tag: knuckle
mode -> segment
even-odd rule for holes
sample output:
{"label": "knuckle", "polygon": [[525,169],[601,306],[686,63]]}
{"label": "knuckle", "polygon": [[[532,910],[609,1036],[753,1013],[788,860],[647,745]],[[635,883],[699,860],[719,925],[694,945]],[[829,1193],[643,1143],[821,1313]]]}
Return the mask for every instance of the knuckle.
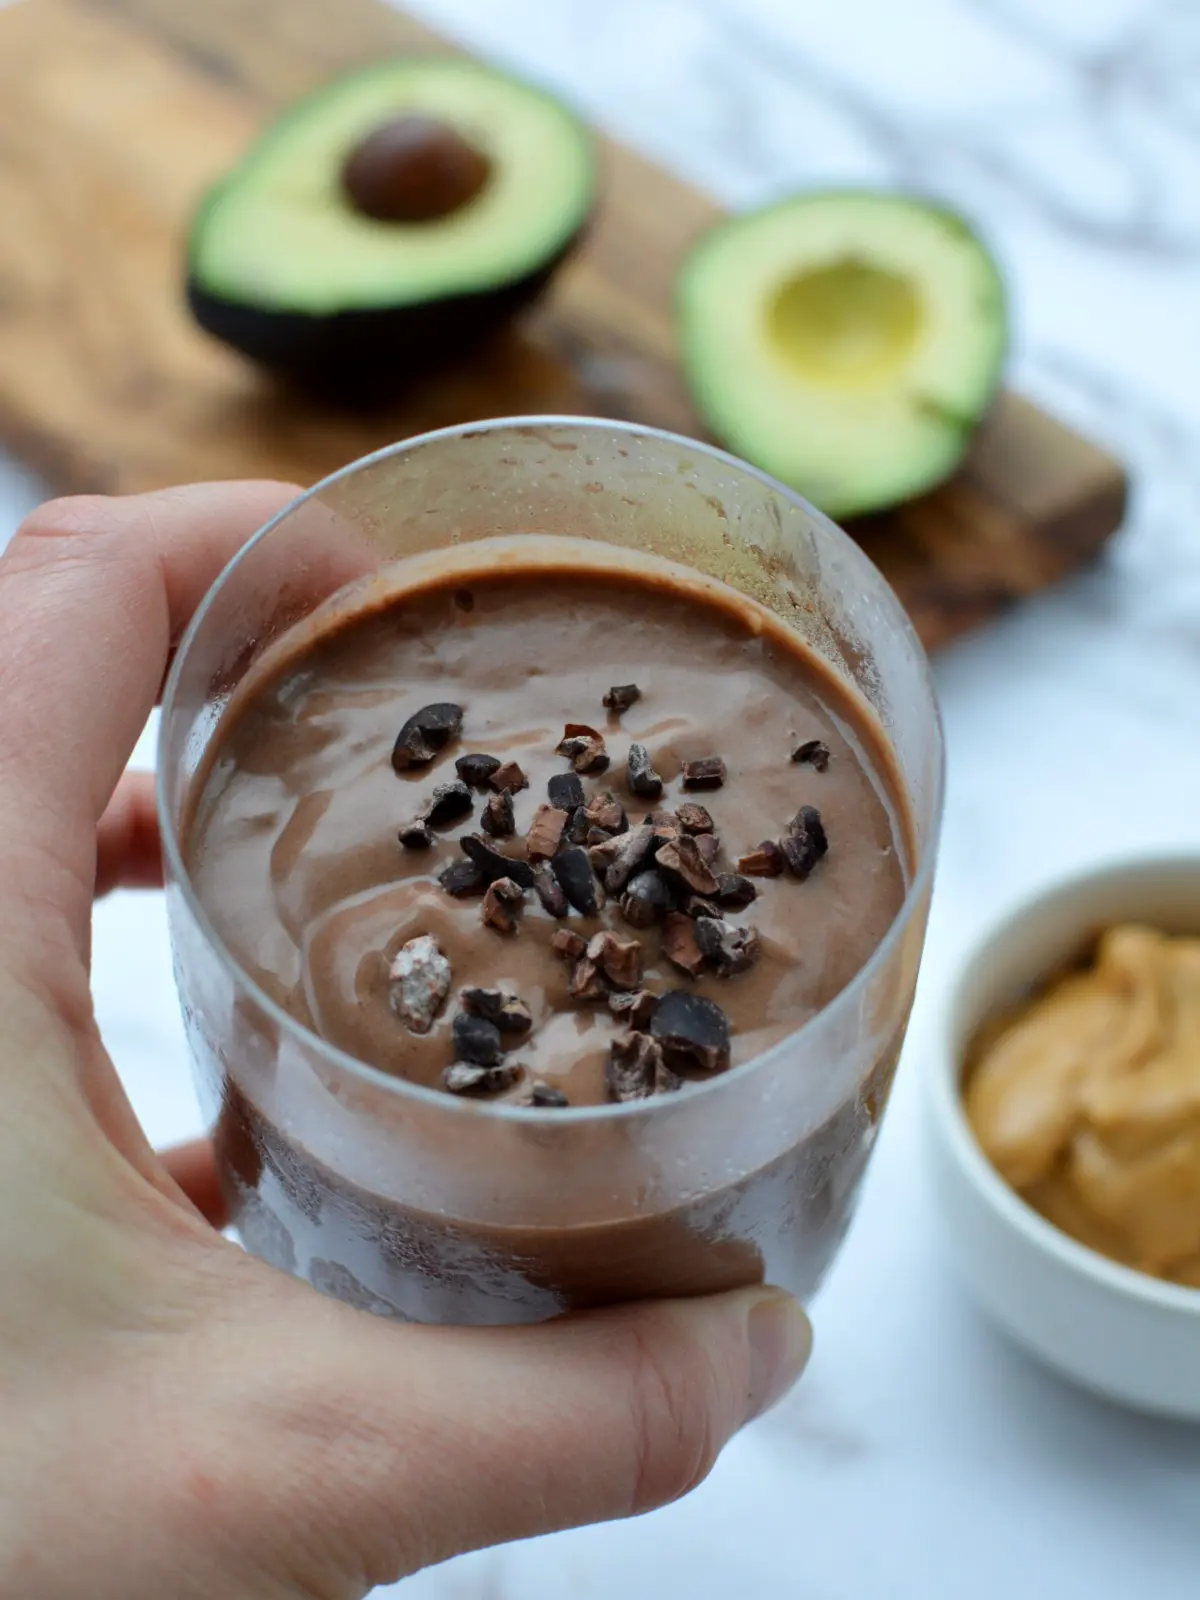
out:
{"label": "knuckle", "polygon": [[695,1340],[663,1325],[665,1318],[646,1327],[634,1326],[628,1354],[634,1453],[630,1512],[635,1515],[683,1497],[702,1482],[713,1466],[724,1440],[718,1421],[724,1410],[717,1374],[709,1357]]}
{"label": "knuckle", "polygon": [[101,495],[78,495],[54,498],[40,505],[19,524],[16,537],[20,539],[52,539],[77,536],[104,526],[110,518],[111,498]]}

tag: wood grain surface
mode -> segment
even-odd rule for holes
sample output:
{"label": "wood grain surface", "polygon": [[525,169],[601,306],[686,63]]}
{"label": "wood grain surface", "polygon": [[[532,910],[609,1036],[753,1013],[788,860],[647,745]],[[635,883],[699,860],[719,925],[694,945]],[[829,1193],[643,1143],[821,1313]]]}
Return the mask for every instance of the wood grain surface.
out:
{"label": "wood grain surface", "polygon": [[[192,327],[182,300],[182,249],[187,223],[200,192],[237,159],[274,112],[330,75],[389,53],[438,44],[411,19],[370,0],[22,0],[0,15],[0,436],[61,491],[129,492],[191,479],[263,475],[308,483],[377,446],[431,427],[509,413],[566,412],[622,417],[691,433],[701,432],[676,368],[671,301],[676,270],[689,243],[720,214],[712,201],[614,141],[603,141],[604,201],[588,240],[539,309],[461,370],[426,383],[386,415],[340,416],[283,390]],[[933,647],[1093,558],[1122,518],[1127,484],[1119,463],[1017,396],[1003,396],[958,476],[941,490],[851,529],[894,583],[928,646]]]}

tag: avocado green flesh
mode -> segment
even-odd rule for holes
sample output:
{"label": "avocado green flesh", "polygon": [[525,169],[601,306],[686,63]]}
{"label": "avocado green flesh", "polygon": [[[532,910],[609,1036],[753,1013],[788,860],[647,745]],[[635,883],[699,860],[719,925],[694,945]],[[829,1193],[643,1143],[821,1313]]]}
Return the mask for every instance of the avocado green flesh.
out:
{"label": "avocado green flesh", "polygon": [[805,495],[833,517],[847,517],[889,506],[933,487],[954,471],[998,386],[1007,339],[1004,289],[990,255],[956,216],[930,205],[890,194],[836,193],[804,196],[721,225],[699,244],[686,265],[680,283],[681,339],[688,378],[700,410],[726,446]]}
{"label": "avocado green flesh", "polygon": [[[554,259],[581,227],[592,204],[595,179],[592,146],[583,126],[551,96],[472,62],[416,57],[381,65],[341,80],[295,107],[210,194],[196,219],[189,250],[190,279],[201,292],[224,301],[314,317],[480,294],[526,278]],[[382,122],[409,111],[447,121],[490,160],[492,173],[477,198],[436,222],[381,223],[358,213],[342,190],[341,171],[349,152]]]}

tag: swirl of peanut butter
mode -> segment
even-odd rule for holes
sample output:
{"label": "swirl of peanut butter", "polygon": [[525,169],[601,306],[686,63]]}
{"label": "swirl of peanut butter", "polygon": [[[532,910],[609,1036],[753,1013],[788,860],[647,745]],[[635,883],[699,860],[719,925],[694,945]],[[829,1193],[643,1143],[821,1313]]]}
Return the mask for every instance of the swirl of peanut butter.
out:
{"label": "swirl of peanut butter", "polygon": [[1171,937],[1148,927],[1116,926],[1101,936],[1093,965],[1052,984],[1017,1015],[985,1029],[977,1042],[965,1097],[967,1114],[980,1145],[1001,1176],[1047,1219],[1077,1240],[1118,1262],[1164,1279],[1200,1288],[1200,938]]}

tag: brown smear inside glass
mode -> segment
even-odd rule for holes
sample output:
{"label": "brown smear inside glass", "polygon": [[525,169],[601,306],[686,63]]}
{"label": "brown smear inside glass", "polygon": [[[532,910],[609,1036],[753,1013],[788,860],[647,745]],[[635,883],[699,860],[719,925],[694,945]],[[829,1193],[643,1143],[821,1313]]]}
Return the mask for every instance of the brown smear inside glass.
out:
{"label": "brown smear inside glass", "polygon": [[[902,1040],[923,932],[940,790],[940,743],[923,657],[889,590],[856,550],[820,517],[747,469],[701,447],[612,424],[509,425],[431,438],[354,468],[293,507],[228,574],[185,647],[164,718],[163,791],[173,850],[172,923],[185,1014],[238,1225],[249,1248],[344,1299],[427,1321],[518,1321],[624,1298],[701,1292],[765,1278],[806,1297],[815,1288],[843,1233]],[[839,799],[856,770],[866,785],[846,814],[839,869],[836,804],[828,877],[763,885],[758,920],[770,934],[777,972],[702,981],[736,1013],[732,1070],[666,1098],[624,1106],[578,1103],[600,1099],[611,1018],[596,1014],[581,1027],[577,1062],[556,1021],[537,1073],[570,1089],[571,1109],[539,1111],[451,1098],[435,1088],[445,1032],[405,1058],[389,1055],[386,995],[366,987],[289,982],[287,960],[261,958],[278,934],[269,916],[255,929],[254,896],[273,893],[227,815],[225,849],[189,851],[194,873],[184,876],[176,836],[205,786],[195,839],[216,844],[213,772],[272,758],[267,701],[301,693],[300,670],[321,659],[326,697],[340,665],[421,676],[415,655],[388,656],[389,596],[425,586],[413,637],[447,621],[461,575],[475,571],[482,621],[502,588],[479,576],[522,561],[523,634],[537,625],[538,570],[545,581],[558,550],[556,614],[593,596],[595,632],[566,697],[591,687],[604,637],[620,634],[622,596],[634,598],[649,621],[709,575],[721,584],[683,611],[744,647],[744,614],[768,606],[776,694],[764,700],[763,752],[797,730],[833,740]],[[437,908],[429,864],[408,862],[394,840],[412,790],[389,771],[330,789],[330,840],[361,826],[373,843],[340,893],[392,896],[379,919],[383,963],[406,926],[441,913],[458,983],[504,981],[508,961],[544,1021],[564,1008],[533,916],[490,971],[460,971],[480,948],[474,907]],[[737,691],[689,698],[667,668],[677,645],[666,630],[641,664],[628,658],[638,632],[612,639],[631,679],[646,678],[647,704],[606,726],[621,757],[624,720],[670,716],[666,699],[685,700],[667,746],[668,806],[707,705],[733,745],[729,788],[703,798],[744,848],[772,812],[758,770],[738,772],[758,745],[736,737]],[[802,993],[786,960],[789,927],[806,953],[819,948],[795,908],[830,926],[863,875],[841,879],[856,849],[891,850],[895,874],[840,924],[842,962]],[[540,674],[526,684],[529,721],[540,728],[562,702]],[[562,757],[532,747],[526,762],[538,800]],[[419,690],[399,682],[374,729],[378,741]],[[443,863],[466,822],[436,848]],[[274,753],[294,773],[285,738]]]}

